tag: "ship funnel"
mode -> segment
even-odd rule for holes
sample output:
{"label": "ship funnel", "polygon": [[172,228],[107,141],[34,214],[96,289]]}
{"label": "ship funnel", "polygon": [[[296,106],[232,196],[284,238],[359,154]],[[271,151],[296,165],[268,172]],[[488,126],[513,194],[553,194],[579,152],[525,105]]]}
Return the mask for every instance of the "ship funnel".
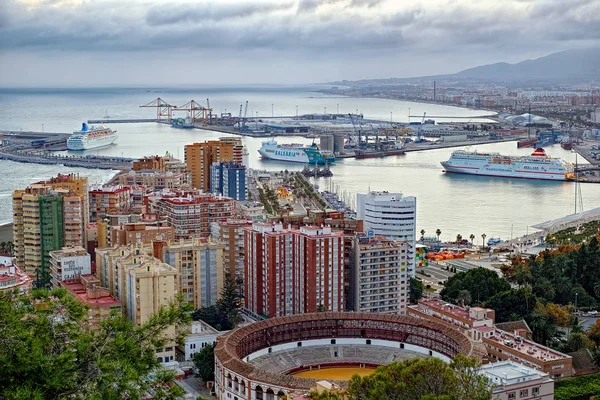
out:
{"label": "ship funnel", "polygon": [[80,129],[84,132],[88,131],[88,127],[87,123],[82,123],[82,129]]}

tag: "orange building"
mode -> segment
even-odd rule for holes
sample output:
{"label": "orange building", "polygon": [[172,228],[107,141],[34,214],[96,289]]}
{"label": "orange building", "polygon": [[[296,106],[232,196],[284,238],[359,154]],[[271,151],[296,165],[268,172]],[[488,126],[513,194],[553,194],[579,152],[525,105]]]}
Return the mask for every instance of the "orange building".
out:
{"label": "orange building", "polygon": [[89,194],[89,218],[90,222],[95,222],[104,218],[110,213],[116,212],[130,208],[132,204],[132,191],[130,187],[117,185],[107,185],[101,186],[96,186],[90,187]]}
{"label": "orange building", "polygon": [[157,155],[155,156],[145,157],[133,162],[133,171],[155,170],[166,171],[165,164],[165,158]]}
{"label": "orange building", "polygon": [[129,223],[119,226],[114,226],[110,228],[111,234],[111,240],[110,242],[113,247],[116,245],[144,244],[148,244],[155,240],[171,241],[175,239],[174,234],[174,228],[167,226],[151,226],[144,223]]}
{"label": "orange building", "polygon": [[210,166],[215,162],[230,162],[235,160],[234,151],[237,145],[232,141],[212,141],[191,144],[185,146],[185,162],[187,166],[187,170],[192,174],[192,187],[206,192],[210,192]]}

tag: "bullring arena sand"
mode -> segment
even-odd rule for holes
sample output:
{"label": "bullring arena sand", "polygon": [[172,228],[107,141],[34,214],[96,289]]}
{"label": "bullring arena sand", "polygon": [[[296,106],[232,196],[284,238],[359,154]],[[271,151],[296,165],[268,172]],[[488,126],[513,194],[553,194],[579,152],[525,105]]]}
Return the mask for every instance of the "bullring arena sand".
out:
{"label": "bullring arena sand", "polygon": [[363,368],[357,367],[333,367],[329,368],[325,367],[323,368],[303,371],[291,374],[291,375],[303,378],[328,379],[333,380],[339,380],[348,381],[355,373],[362,377],[367,376],[375,372],[376,368],[367,367]]}

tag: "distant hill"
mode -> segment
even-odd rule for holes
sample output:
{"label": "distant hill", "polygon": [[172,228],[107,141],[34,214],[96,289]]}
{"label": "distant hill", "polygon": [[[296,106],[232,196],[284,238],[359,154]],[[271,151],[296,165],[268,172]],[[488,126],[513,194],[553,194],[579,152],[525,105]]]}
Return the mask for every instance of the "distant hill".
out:
{"label": "distant hill", "polygon": [[335,82],[331,84],[364,86],[381,85],[399,85],[422,80],[451,80],[455,81],[470,80],[497,82],[549,82],[553,83],[566,82],[579,82],[600,81],[600,47],[591,49],[562,51],[532,60],[528,60],[513,64],[505,63],[498,63],[470,68],[454,74],[450,74],[405,78],[374,79],[355,81],[347,81]]}
{"label": "distant hill", "polygon": [[494,81],[579,81],[600,80],[600,48],[581,50],[569,50],[552,54],[533,60],[527,60],[515,64],[503,63],[498,63],[476,67],[462,71],[453,75],[458,78],[480,79]]}

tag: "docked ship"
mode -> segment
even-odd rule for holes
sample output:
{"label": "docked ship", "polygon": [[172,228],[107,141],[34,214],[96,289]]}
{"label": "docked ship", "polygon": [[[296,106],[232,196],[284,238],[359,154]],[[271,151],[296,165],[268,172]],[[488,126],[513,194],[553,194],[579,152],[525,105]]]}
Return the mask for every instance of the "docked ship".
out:
{"label": "docked ship", "polygon": [[82,123],[82,127],[80,131],[76,131],[67,139],[67,150],[86,150],[111,145],[117,138],[117,131],[106,127],[102,125],[96,126],[89,126],[85,123]]}
{"label": "docked ship", "polygon": [[279,144],[275,141],[271,140],[262,142],[262,146],[258,151],[262,158],[281,161],[305,163],[312,165],[316,164],[323,165],[335,163],[336,159],[334,154],[330,151],[320,150],[318,146],[313,143],[311,146],[307,147],[301,144]]}
{"label": "docked ship", "polygon": [[563,181],[575,179],[574,168],[572,164],[558,158],[552,158],[546,155],[544,149],[538,148],[530,156],[505,156],[498,153],[483,153],[460,150],[454,151],[449,160],[440,163],[445,168],[445,172],[487,176],[534,179]]}
{"label": "docked ship", "polygon": [[374,158],[390,156],[401,155],[405,154],[402,143],[398,142],[385,145],[383,145],[378,148],[363,148],[355,150],[355,158],[357,159]]}
{"label": "docked ship", "polygon": [[172,120],[171,123],[171,127],[175,128],[184,129],[192,129],[196,126],[192,123],[189,117],[187,118],[177,118]]}

